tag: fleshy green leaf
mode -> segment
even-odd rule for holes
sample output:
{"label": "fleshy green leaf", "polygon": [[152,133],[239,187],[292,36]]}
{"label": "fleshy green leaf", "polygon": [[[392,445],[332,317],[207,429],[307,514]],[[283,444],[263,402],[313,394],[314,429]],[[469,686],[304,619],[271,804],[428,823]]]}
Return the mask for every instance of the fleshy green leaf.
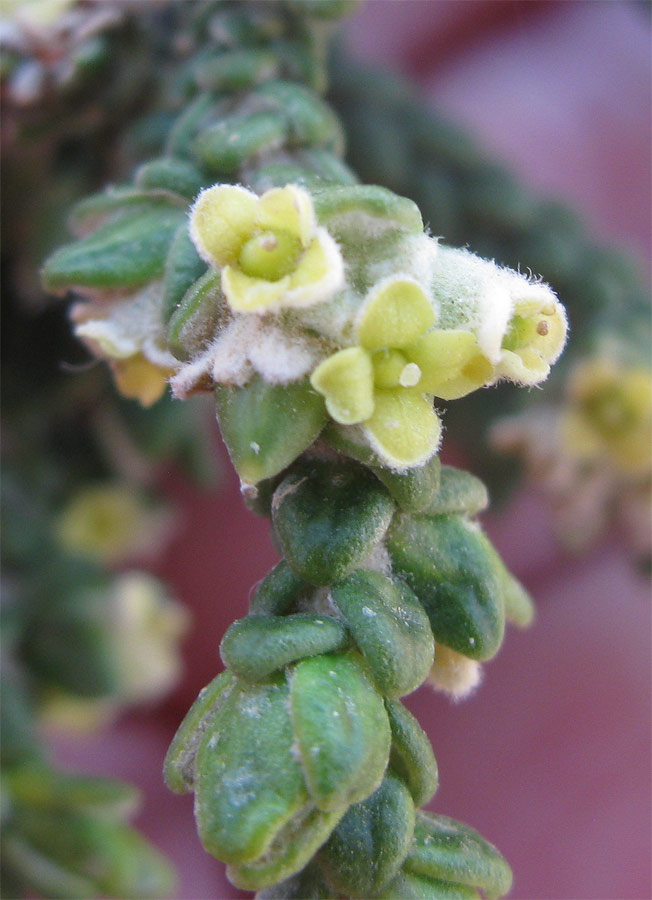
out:
{"label": "fleshy green leaf", "polygon": [[479,478],[466,471],[449,466],[442,466],[439,489],[432,501],[424,511],[431,515],[455,514],[473,516],[485,509],[488,505],[489,500],[486,487]]}
{"label": "fleshy green leaf", "polygon": [[438,768],[429,739],[415,718],[400,701],[387,700],[386,704],[392,735],[392,744],[390,756],[390,765],[402,779],[412,794],[415,806],[420,807],[428,803],[438,788]]}
{"label": "fleshy green leaf", "polygon": [[200,839],[208,852],[232,866],[253,863],[269,850],[279,833],[309,801],[301,766],[293,752],[294,736],[288,708],[289,689],[284,679],[278,676],[256,686],[239,682],[226,700],[220,714],[219,728],[207,727],[197,753],[195,792],[195,813]]}
{"label": "fleshy green leaf", "polygon": [[294,875],[313,857],[316,850],[324,843],[343,814],[343,808],[324,812],[309,805],[299,812],[277,835],[272,848],[258,861],[242,866],[227,866],[227,877],[238,887],[251,890],[269,887]]}
{"label": "fleshy green leaf", "polygon": [[373,898],[397,872],[406,856],[412,843],[415,818],[414,804],[407,788],[396,776],[390,773],[385,778],[379,788],[363,802],[356,804],[350,808],[320,852],[318,858],[330,883],[344,896],[354,898]]}
{"label": "fleshy green leaf", "polygon": [[455,516],[419,517],[405,516],[394,521],[387,534],[387,546],[396,572],[404,578],[424,606],[429,617],[435,640],[473,659],[489,659],[499,648],[504,634],[504,608],[503,593],[489,543],[476,524]]}
{"label": "fleshy green leaf", "polygon": [[74,287],[107,289],[133,287],[144,283],[162,274],[168,250],[173,236],[185,217],[185,212],[178,207],[162,204],[148,205],[143,209],[136,209],[104,225],[91,235],[60,249],[47,260],[42,275],[43,283],[47,290],[58,291]]}
{"label": "fleshy green leaf", "polygon": [[166,785],[173,791],[181,793],[194,790],[196,754],[204,734],[235,685],[233,674],[226,671],[219,674],[210,684],[203,688],[178,729],[167,753],[164,765],[164,777]]}
{"label": "fleshy green leaf", "polygon": [[206,264],[199,256],[190,237],[186,222],[177,231],[171,244],[165,264],[162,308],[164,321],[168,321],[179,306],[186,292],[206,271]]}
{"label": "fleshy green leaf", "polygon": [[273,568],[257,586],[250,604],[250,615],[279,616],[286,615],[296,604],[303,597],[313,592],[314,588],[297,576],[287,562],[283,560]]}
{"label": "fleshy green leaf", "polygon": [[273,523],[287,561],[299,576],[316,585],[326,585],[338,581],[365,559],[384,534],[392,517],[394,506],[388,494],[372,473],[353,465],[340,466],[316,462],[299,467],[284,479],[275,492],[272,505]]}
{"label": "fleshy green leaf", "polygon": [[434,643],[428,619],[422,606],[409,588],[397,579],[391,579],[378,572],[360,569],[332,587],[331,592],[333,600],[340,611],[354,639],[365,658],[378,689],[386,696],[394,698],[414,691],[426,678],[434,660]]}
{"label": "fleshy green leaf", "polygon": [[320,810],[341,809],[368,796],[380,783],[387,764],[390,744],[390,728],[382,699],[355,654],[343,655],[328,654],[304,660],[297,665],[291,677],[291,712],[298,749],[311,796]]}
{"label": "fleshy green leaf", "polygon": [[239,677],[254,682],[258,681],[287,664],[303,658],[344,649],[350,642],[346,629],[339,621],[330,617],[310,614],[299,614],[290,616],[251,616],[237,620],[230,626],[221,643],[220,650],[223,662]]}
{"label": "fleshy green leaf", "polygon": [[374,472],[383,483],[396,503],[402,511],[416,513],[426,510],[434,500],[440,488],[440,474],[441,464],[438,456],[433,456],[428,462],[421,466],[400,472],[385,468],[372,466]]}
{"label": "fleshy green leaf", "polygon": [[322,398],[311,388],[308,378],[285,385],[271,385],[257,375],[243,387],[220,386],[216,388],[217,415],[223,437],[234,465],[242,481],[253,484],[275,475],[291,464],[317,437],[327,418]]}
{"label": "fleshy green leaf", "polygon": [[[226,322],[229,315],[227,305],[220,286],[221,278],[219,270],[211,268],[201,277],[189,286],[171,315],[168,326],[167,341],[169,349],[178,360],[187,361],[198,354],[210,343],[221,326]],[[167,299],[172,303],[176,286],[181,286],[181,277],[177,283],[175,277],[175,284],[170,286],[170,294]]]}
{"label": "fleshy green leaf", "polygon": [[512,876],[510,868],[498,850],[471,828],[447,817],[428,813],[419,813],[417,817],[414,845],[404,864],[404,870],[423,877],[436,878],[482,890],[490,900],[504,896],[511,888]]}

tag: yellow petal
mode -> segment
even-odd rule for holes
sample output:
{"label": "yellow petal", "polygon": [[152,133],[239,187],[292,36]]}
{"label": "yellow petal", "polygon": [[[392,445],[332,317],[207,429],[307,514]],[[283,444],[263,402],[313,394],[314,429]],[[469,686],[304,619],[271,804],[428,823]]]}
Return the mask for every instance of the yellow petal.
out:
{"label": "yellow petal", "polygon": [[222,290],[231,308],[237,312],[260,312],[277,309],[284,305],[283,300],[289,285],[289,275],[277,281],[268,281],[248,276],[235,268],[228,266],[222,270],[221,284]]}
{"label": "yellow petal", "polygon": [[327,359],[316,368],[311,377],[311,383],[316,390],[325,397],[327,410],[332,418],[341,424],[350,425],[361,422],[370,417],[374,410],[373,371],[370,357],[361,347],[351,347],[338,352]]}
{"label": "yellow petal", "polygon": [[454,399],[464,395],[488,383],[493,375],[493,367],[487,358],[480,352],[475,335],[467,330],[434,330],[425,335],[408,349],[406,353],[410,360],[418,365],[422,374],[419,384],[420,389],[444,399]]}
{"label": "yellow petal", "polygon": [[149,407],[162,397],[172,370],[158,367],[145,358],[141,353],[124,360],[116,360],[111,363],[115,382],[120,393],[125,397],[138,400],[145,407]]}
{"label": "yellow petal", "polygon": [[436,452],[440,436],[441,424],[431,403],[419,390],[399,388],[392,390],[377,390],[374,396],[375,406],[373,415],[362,425],[373,448],[383,461],[392,468],[401,469],[422,465]]}
{"label": "yellow petal", "polygon": [[519,384],[528,385],[534,385],[546,379],[551,368],[534,349],[525,348],[516,352],[508,350],[503,350],[500,361],[495,370],[497,377],[506,378]]}
{"label": "yellow petal", "polygon": [[233,185],[217,185],[201,192],[198,197],[191,211],[190,222],[190,234],[198,252],[207,263],[221,267],[233,263],[237,258],[243,244],[252,234],[256,226],[256,216],[259,200],[255,194],[241,187]]}
{"label": "yellow petal", "polygon": [[295,271],[289,275],[289,288],[283,305],[296,308],[310,306],[330,299],[344,284],[344,269],[341,255],[336,243],[324,229],[318,229],[318,232],[308,247],[300,257]]}
{"label": "yellow petal", "polygon": [[396,278],[384,283],[371,293],[361,309],[357,325],[358,338],[362,346],[371,350],[387,347],[404,348],[415,342],[435,321],[434,312],[423,289],[416,283],[408,279]]}
{"label": "yellow petal", "polygon": [[307,191],[295,185],[288,185],[281,188],[274,188],[263,194],[258,203],[257,216],[257,224],[262,229],[286,231],[296,237],[301,241],[302,246],[307,247],[316,229],[316,221],[312,199]]}

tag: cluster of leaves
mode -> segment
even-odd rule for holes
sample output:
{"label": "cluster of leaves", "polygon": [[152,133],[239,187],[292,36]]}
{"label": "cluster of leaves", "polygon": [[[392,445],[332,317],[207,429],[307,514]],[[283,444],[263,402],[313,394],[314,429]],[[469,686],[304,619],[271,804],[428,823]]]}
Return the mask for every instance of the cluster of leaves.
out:
{"label": "cluster of leaves", "polygon": [[438,784],[437,766],[426,736],[399,698],[416,689],[428,676],[439,651],[478,661],[493,657],[502,641],[506,617],[524,626],[531,619],[532,607],[522,587],[508,573],[474,518],[487,499],[482,485],[470,475],[440,464],[436,456],[427,466],[399,476],[381,472],[383,481],[361,464],[308,454],[279,477],[266,509],[284,558],[257,587],[248,616],[233,623],[223,638],[220,652],[227,669],[202,691],[175,737],[166,762],[166,781],[174,791],[194,791],[198,831],[206,850],[228,863],[228,875],[237,886],[260,891],[259,897],[456,897],[501,896],[510,888],[511,872],[497,851],[468,826],[418,810],[432,798]]}

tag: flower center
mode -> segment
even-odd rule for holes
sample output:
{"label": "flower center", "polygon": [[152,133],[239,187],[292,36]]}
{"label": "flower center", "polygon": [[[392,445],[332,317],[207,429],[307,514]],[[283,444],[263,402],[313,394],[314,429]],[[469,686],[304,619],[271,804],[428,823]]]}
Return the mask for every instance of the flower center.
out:
{"label": "flower center", "polygon": [[408,362],[404,354],[397,349],[383,349],[372,353],[372,360],[374,375],[374,383],[377,388],[388,389],[399,387],[412,387],[418,384],[421,378],[421,370],[417,364]]}
{"label": "flower center", "polygon": [[269,230],[260,232],[252,237],[242,246],[239,256],[239,266],[245,275],[270,281],[278,281],[296,268],[297,260],[301,251],[301,244],[298,238],[285,231],[273,231]]}

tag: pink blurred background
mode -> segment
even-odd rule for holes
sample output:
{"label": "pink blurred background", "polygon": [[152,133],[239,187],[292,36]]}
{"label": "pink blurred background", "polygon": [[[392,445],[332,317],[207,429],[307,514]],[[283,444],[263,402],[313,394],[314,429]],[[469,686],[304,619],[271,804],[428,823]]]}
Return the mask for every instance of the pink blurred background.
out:
{"label": "pink blurred background", "polygon": [[[535,496],[523,493],[498,517],[487,516],[484,522],[505,559],[535,595],[540,613],[534,627],[523,634],[511,628],[499,657],[487,665],[483,685],[472,698],[458,706],[424,688],[407,701],[430,735],[440,767],[441,787],[430,808],[469,823],[500,848],[515,871],[512,897],[522,900],[581,900],[649,898],[652,894],[650,875],[650,584],[633,571],[615,534],[583,559],[564,558],[554,547],[544,508]],[[466,127],[538,192],[563,199],[582,212],[593,235],[637,253],[645,271],[650,243],[650,10],[634,2],[524,2],[472,0],[369,0],[346,26],[346,44],[360,58],[386,65],[415,79],[430,103]],[[222,449],[224,477],[220,490],[203,496],[171,474],[165,482],[184,510],[183,530],[170,547],[159,570],[194,611],[195,624],[186,642],[187,673],[184,682],[163,707],[127,716],[108,732],[82,741],[58,739],[59,755],[68,764],[137,781],[146,793],[139,824],[177,864],[180,876],[177,900],[247,897],[226,882],[222,865],[202,852],[195,835],[191,799],[168,794],[159,778],[163,757],[175,728],[200,688],[221,668],[217,646],[230,621],[246,612],[249,589],[276,561],[266,522],[247,513]]]}

